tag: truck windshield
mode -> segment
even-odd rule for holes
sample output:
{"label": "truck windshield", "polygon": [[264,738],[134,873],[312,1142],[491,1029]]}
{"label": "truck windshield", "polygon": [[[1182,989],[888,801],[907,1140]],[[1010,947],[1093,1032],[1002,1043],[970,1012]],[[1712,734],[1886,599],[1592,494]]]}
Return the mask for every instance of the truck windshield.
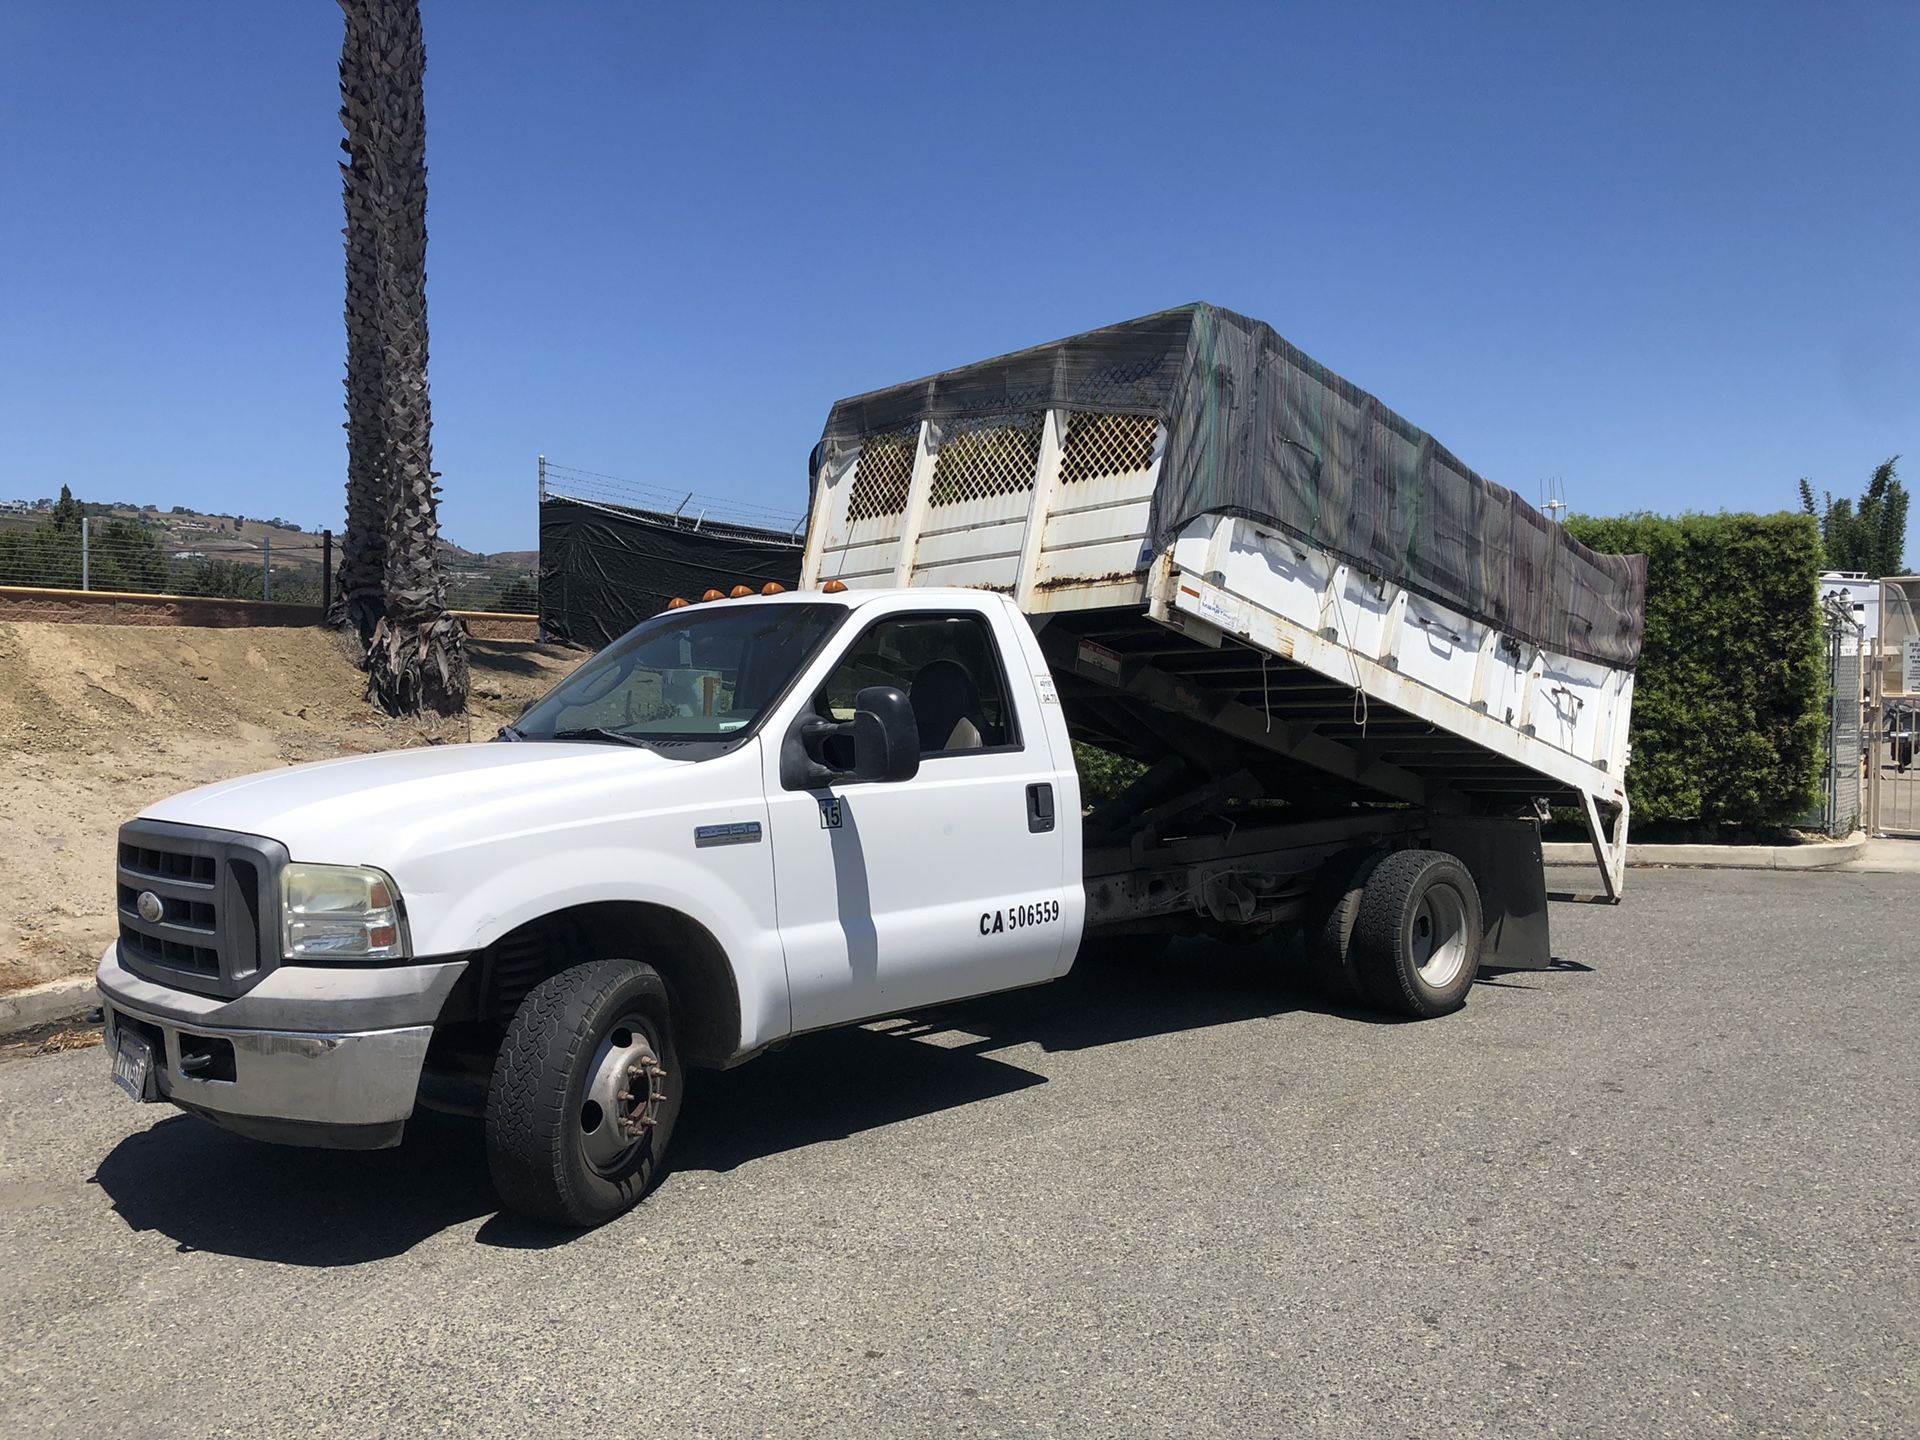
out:
{"label": "truck windshield", "polygon": [[667,611],[639,625],[583,665],[516,721],[511,731],[523,740],[589,739],[617,743],[726,740],[752,728],[846,611],[836,604],[792,603],[771,605],[721,605]]}

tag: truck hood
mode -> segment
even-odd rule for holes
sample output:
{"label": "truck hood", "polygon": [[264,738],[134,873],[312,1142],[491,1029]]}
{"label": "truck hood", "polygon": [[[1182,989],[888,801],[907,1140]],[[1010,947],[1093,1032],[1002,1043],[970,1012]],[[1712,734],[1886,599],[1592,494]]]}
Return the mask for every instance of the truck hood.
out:
{"label": "truck hood", "polygon": [[596,742],[518,742],[423,747],[298,765],[189,790],[146,808],[142,817],[259,835],[282,842],[294,860],[378,864],[482,830],[497,834],[548,828],[556,816],[646,804],[642,790],[657,790],[659,780],[694,767],[636,747]]}

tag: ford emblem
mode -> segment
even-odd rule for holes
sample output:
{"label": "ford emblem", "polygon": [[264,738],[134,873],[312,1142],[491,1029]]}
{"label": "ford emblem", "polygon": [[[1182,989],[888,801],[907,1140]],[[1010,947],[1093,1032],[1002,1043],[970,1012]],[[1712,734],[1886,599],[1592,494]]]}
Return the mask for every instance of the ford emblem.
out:
{"label": "ford emblem", "polygon": [[152,891],[141,891],[136,900],[136,910],[141,918],[150,923],[158,923],[163,919],[165,911],[162,899]]}

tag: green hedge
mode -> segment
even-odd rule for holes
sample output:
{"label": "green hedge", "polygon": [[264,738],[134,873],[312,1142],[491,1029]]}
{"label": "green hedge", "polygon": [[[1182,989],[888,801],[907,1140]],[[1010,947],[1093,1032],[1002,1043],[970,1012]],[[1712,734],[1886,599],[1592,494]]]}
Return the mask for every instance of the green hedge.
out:
{"label": "green hedge", "polygon": [[1685,820],[1782,826],[1802,819],[1818,801],[1826,714],[1824,645],[1818,607],[1821,542],[1813,518],[1802,514],[1750,515],[1570,517],[1567,530],[1596,550],[1649,556],[1646,637],[1636,682],[1627,784],[1635,820]]}
{"label": "green hedge", "polygon": [[1120,794],[1145,772],[1145,766],[1092,745],[1075,741],[1073,750],[1080,779],[1083,803],[1090,805],[1099,804]]}

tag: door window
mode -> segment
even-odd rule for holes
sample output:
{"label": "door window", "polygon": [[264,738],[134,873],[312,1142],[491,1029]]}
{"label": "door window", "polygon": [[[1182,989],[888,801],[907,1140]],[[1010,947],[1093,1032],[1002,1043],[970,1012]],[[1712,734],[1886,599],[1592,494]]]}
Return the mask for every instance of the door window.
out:
{"label": "door window", "polygon": [[922,758],[982,751],[1019,748],[1018,736],[996,647],[983,617],[969,615],[915,616],[879,621],[859,639],[817,693],[816,705],[820,713],[837,720],[852,719],[857,692],[869,686],[892,686],[908,694],[918,723]]}

